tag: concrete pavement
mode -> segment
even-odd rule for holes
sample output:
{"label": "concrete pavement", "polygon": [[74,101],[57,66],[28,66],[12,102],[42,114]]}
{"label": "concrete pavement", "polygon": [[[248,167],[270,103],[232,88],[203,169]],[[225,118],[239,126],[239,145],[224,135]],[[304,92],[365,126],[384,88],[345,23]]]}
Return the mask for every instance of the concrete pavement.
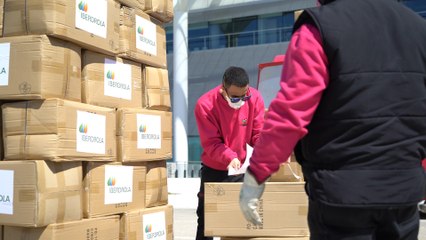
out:
{"label": "concrete pavement", "polygon": [[[199,178],[168,178],[169,204],[173,205],[174,209],[174,240],[194,240],[197,225],[196,210],[198,202],[196,195],[199,189],[200,182]],[[426,240],[426,220],[421,220],[421,224],[419,236],[419,240]],[[215,240],[219,240],[221,238],[215,238]]]}

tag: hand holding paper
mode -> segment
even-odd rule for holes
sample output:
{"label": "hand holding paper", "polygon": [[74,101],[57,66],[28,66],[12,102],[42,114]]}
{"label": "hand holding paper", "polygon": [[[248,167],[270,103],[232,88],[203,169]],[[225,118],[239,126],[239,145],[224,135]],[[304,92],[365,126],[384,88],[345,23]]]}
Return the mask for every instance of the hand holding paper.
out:
{"label": "hand holding paper", "polygon": [[228,174],[229,176],[232,175],[244,174],[246,171],[250,163],[250,159],[253,151],[253,149],[250,145],[246,144],[246,150],[247,150],[245,162],[243,164],[239,169],[231,168],[233,167],[228,168]]}

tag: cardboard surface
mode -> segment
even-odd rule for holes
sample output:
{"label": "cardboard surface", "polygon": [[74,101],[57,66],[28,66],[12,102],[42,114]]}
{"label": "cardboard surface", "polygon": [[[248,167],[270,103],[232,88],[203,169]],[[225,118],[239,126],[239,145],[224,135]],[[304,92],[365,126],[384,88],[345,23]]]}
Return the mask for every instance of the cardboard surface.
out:
{"label": "cardboard surface", "polygon": [[145,3],[145,9],[144,11],[155,18],[160,20],[165,23],[167,23],[173,20],[173,14],[174,16],[173,9],[173,0],[146,0]]}
{"label": "cardboard surface", "polygon": [[90,51],[84,51],[82,61],[83,66],[82,79],[82,101],[89,104],[106,107],[117,108],[121,107],[142,108],[142,73],[141,64],[132,61],[119,58],[111,57],[107,55],[97,53]]}
{"label": "cardboard surface", "polygon": [[144,10],[145,8],[145,0],[116,0],[121,4],[130,8],[134,8],[140,10]]}
{"label": "cardboard surface", "polygon": [[46,100],[36,100],[2,104],[3,122],[3,127],[5,159],[11,160],[18,159],[41,159],[57,161],[114,161],[116,158],[116,121],[115,112],[113,109],[94,106],[92,105],[59,99],[50,99]]}
{"label": "cardboard surface", "polygon": [[35,35],[31,36],[25,36],[0,38],[1,54],[9,54],[9,59],[0,63],[0,67],[2,74],[2,80],[0,84],[0,99],[18,100],[35,99],[42,99],[55,97],[77,101],[81,101],[81,59],[80,55],[81,49],[76,45],[68,42],[43,35]]}
{"label": "cardboard surface", "polygon": [[302,169],[300,165],[295,159],[293,153],[288,162],[282,163],[278,171],[271,175],[269,182],[304,182],[304,179]]}
{"label": "cardboard surface", "polygon": [[304,183],[289,183],[267,182],[263,195],[259,203],[259,213],[262,218],[262,225],[258,226],[253,225],[246,221],[239,207],[239,195],[242,183],[205,183],[205,236],[211,236],[220,237],[224,236],[229,237],[233,236],[244,237],[281,237],[285,236],[290,237],[301,237],[308,236],[309,232],[307,222],[308,200],[304,190]]}
{"label": "cardboard surface", "polygon": [[89,219],[85,219],[78,221],[74,221],[56,224],[52,224],[42,228],[33,228],[13,227],[5,226],[4,233],[4,240],[81,240],[119,240],[119,232],[120,222],[118,214],[112,216]]}
{"label": "cardboard surface", "polygon": [[[84,217],[89,218],[100,216],[122,213],[133,210],[141,209],[145,207],[146,176],[146,167],[142,165],[128,165],[124,166],[120,163],[110,163],[86,162],[84,165],[84,205],[83,209]],[[126,173],[128,173],[129,179],[127,179]]]}
{"label": "cardboard surface", "polygon": [[144,100],[144,104],[145,108],[157,110],[167,111],[171,111],[170,89],[169,87],[168,70],[166,69],[152,67],[146,66],[143,71]]}
{"label": "cardboard surface", "polygon": [[156,207],[143,209],[139,211],[135,211],[126,213],[122,215],[120,222],[120,240],[139,240],[156,239],[160,239],[173,240],[173,207],[170,205]]}
{"label": "cardboard surface", "polygon": [[117,110],[117,123],[118,161],[125,162],[136,162],[145,161],[164,160],[171,159],[172,155],[172,113],[163,111],[144,109],[123,108]]}
{"label": "cardboard surface", "polygon": [[[3,25],[4,9],[4,0],[2,1],[0,1],[0,37],[2,37],[3,33]],[[0,236],[0,240],[1,240],[1,234]]]}
{"label": "cardboard surface", "polygon": [[145,203],[145,207],[152,207],[164,205],[168,205],[168,196],[167,173],[167,167],[166,160],[161,160],[159,161],[151,161],[145,163],[147,169],[146,180],[146,188]]}
{"label": "cardboard surface", "polygon": [[119,4],[113,0],[107,0],[103,1],[93,0],[80,1],[76,0],[35,0],[31,1],[23,0],[4,0],[4,15],[3,36],[10,36],[40,34],[47,34],[73,42],[88,49],[111,54],[117,53],[119,43],[119,16],[120,8]]}
{"label": "cardboard surface", "polygon": [[126,58],[152,66],[163,68],[167,68],[166,45],[166,35],[165,30],[159,21],[151,17],[147,14],[141,11],[122,6],[120,16],[120,27],[119,25],[120,33],[119,56],[125,58]]}
{"label": "cardboard surface", "polygon": [[[2,190],[7,192],[2,194],[5,198],[0,208],[0,224],[13,226],[34,227],[39,227],[54,223],[77,220],[82,219],[82,167],[80,162],[57,163],[46,161],[0,161],[0,181],[2,184]],[[7,203],[11,204],[11,212],[7,212]],[[12,182],[8,181],[7,173],[11,174]]]}

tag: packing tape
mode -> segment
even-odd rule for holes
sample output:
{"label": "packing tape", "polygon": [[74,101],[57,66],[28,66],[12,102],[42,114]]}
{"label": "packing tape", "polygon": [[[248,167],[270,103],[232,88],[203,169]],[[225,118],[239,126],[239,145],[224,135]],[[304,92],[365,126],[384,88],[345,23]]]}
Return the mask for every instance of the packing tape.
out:
{"label": "packing tape", "polygon": [[67,46],[68,44],[66,43],[64,47],[64,61],[63,59],[64,64],[65,72],[63,76],[65,78],[64,80],[62,93],[64,98],[67,98],[69,93],[69,82],[71,79],[69,68],[70,68],[71,55],[70,51],[71,51]]}
{"label": "packing tape", "polygon": [[[39,162],[35,161],[36,167],[36,171],[37,173],[36,178],[37,185],[41,185],[37,187],[40,189],[42,188],[40,186],[44,186],[45,189],[46,183],[45,185],[46,178],[46,174],[44,166],[45,166],[45,163],[41,164],[40,163],[42,162]],[[38,206],[39,219],[38,223],[45,223],[45,214],[47,210],[45,202],[43,203],[45,204],[41,204],[44,199],[41,198],[42,194],[40,192],[36,193],[39,195],[38,199],[35,201],[41,201],[37,204]]]}
{"label": "packing tape", "polygon": [[[166,230],[168,235],[173,234],[173,223],[168,223],[170,224],[167,224],[167,230]],[[165,221],[167,222],[167,220]]]}
{"label": "packing tape", "polygon": [[25,104],[25,109],[24,126],[24,142],[23,151],[24,159],[27,159],[27,154],[28,156],[27,149],[27,132],[28,116],[28,109],[29,101],[26,101]]}
{"label": "packing tape", "polygon": [[205,203],[204,205],[205,212],[217,212],[218,208],[216,203]]}
{"label": "packing tape", "polygon": [[137,186],[139,191],[146,191],[146,182],[144,181],[138,181],[138,186]]}
{"label": "packing tape", "polygon": [[[128,234],[125,233],[123,233],[129,237],[126,239],[130,240],[136,240],[141,239],[137,237],[137,231],[132,231],[130,232],[126,233]],[[141,230],[141,231],[143,235],[143,230]],[[123,238],[125,239],[127,238]],[[142,236],[141,237],[142,239]]]}
{"label": "packing tape", "polygon": [[28,15],[27,0],[24,0],[24,9],[23,16],[24,24],[25,32],[28,36],[29,32],[29,26],[28,21],[29,23]]}
{"label": "packing tape", "polygon": [[[65,218],[65,213],[67,209],[66,206],[66,199],[65,194],[67,194],[72,193],[69,191],[64,191],[64,194],[60,194],[60,197],[58,203],[58,208],[57,215],[56,217],[59,222],[63,222]],[[65,173],[65,169],[61,166],[65,166],[60,163],[56,164],[53,164],[54,170],[55,176],[56,174],[57,182],[58,186],[63,186],[64,188],[68,187],[66,186]]]}
{"label": "packing tape", "polygon": [[90,195],[95,194],[100,194],[102,190],[102,187],[103,181],[100,183],[93,183],[93,181],[90,185]]}

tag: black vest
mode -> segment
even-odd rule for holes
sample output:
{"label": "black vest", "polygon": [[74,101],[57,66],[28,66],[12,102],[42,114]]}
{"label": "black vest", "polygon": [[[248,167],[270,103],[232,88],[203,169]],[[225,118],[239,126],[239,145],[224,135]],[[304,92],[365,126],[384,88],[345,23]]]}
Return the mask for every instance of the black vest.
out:
{"label": "black vest", "polygon": [[307,190],[311,198],[330,205],[343,206],[372,207],[395,206],[417,204],[424,196],[426,178],[420,162],[426,155],[426,21],[412,11],[393,0],[337,0],[329,4],[316,8],[306,10],[295,24],[294,31],[305,23],[315,24],[319,30],[322,38],[324,50],[328,59],[330,80],[308,129],[308,133],[299,143],[295,150],[297,159],[302,165],[307,184]]}

